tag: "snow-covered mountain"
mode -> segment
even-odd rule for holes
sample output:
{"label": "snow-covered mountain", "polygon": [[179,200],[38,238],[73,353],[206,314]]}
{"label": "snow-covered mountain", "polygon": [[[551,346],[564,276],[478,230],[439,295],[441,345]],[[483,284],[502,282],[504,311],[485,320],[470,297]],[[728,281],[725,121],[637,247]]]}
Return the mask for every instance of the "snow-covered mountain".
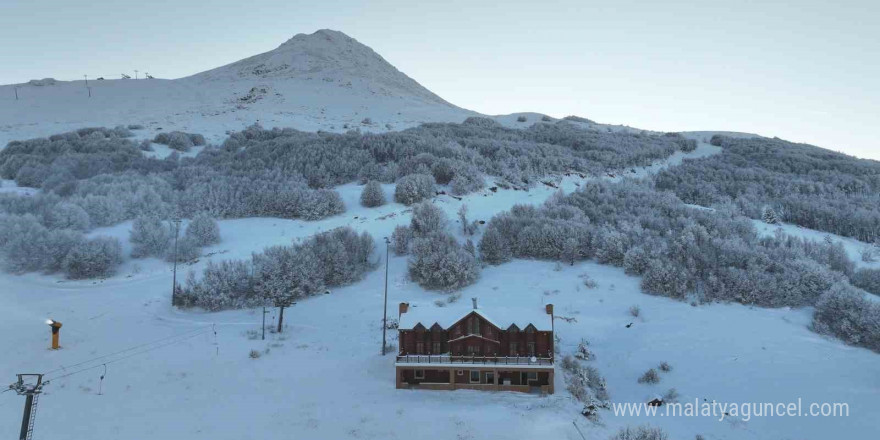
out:
{"label": "snow-covered mountain", "polygon": [[220,141],[227,132],[258,122],[268,127],[279,126],[310,130],[342,131],[357,127],[371,131],[384,131],[409,127],[424,122],[459,122],[475,113],[452,105],[397,69],[370,48],[341,32],[329,30],[320,30],[311,34],[298,34],[273,50],[188,77],[174,80],[152,79],[148,80],[112,79],[81,81],[48,81],[0,86],[0,146],[11,140],[42,136],[86,126],[112,126],[122,124],[141,124],[154,131],[181,130],[202,133],[212,141]]}

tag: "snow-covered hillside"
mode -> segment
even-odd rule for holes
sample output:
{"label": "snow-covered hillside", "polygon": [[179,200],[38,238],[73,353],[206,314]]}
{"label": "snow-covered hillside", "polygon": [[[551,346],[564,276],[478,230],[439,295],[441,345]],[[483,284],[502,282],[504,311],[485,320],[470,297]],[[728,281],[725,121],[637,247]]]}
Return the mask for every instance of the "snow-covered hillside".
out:
{"label": "snow-covered hillside", "polygon": [[[828,438],[844,431],[859,439],[877,435],[875,398],[878,392],[876,354],[810,332],[810,310],[762,309],[736,305],[691,306],[687,303],[640,293],[638,278],[625,275],[621,269],[589,262],[557,267],[554,263],[520,260],[484,270],[478,282],[460,292],[463,303],[477,296],[482,308],[529,309],[553,302],[560,317],[555,326],[564,354],[573,352],[582,337],[589,340],[596,359],[591,362],[606,378],[614,402],[642,402],[675,387],[682,401],[761,401],[848,402],[851,416],[836,418],[738,418],[618,416],[603,410],[601,425],[592,425],[578,414],[580,407],[565,391],[563,373],[556,376],[557,393],[547,397],[504,392],[395,390],[393,356],[379,357],[384,278],[382,270],[373,271],[362,281],[304,301],[285,312],[286,332],[259,339],[261,312],[255,309],[210,313],[174,310],[170,305],[171,265],[153,258],[126,262],[115,277],[101,281],[69,281],[45,275],[2,276],[0,333],[18,336],[0,339],[0,377],[23,371],[54,371],[40,404],[36,435],[49,437],[234,439],[279,437],[388,439],[410,437],[416,419],[420,438],[437,439],[550,438],[580,440],[573,420],[588,438],[606,438],[620,427],[645,423],[665,428],[675,438],[741,439]],[[182,265],[179,275],[202,269],[209,260],[244,259],[268,245],[283,244],[343,225],[387,237],[396,225],[409,223],[410,209],[395,203],[367,210],[357,204],[361,186],[350,184],[338,188],[347,208],[347,213],[316,222],[261,218],[220,221],[223,243],[204,249],[202,260],[190,266]],[[433,200],[453,219],[461,204],[468,204],[472,219],[484,220],[519,203],[540,204],[557,190],[540,185],[527,192],[502,189],[471,194],[460,200],[441,195]],[[429,308],[449,296],[427,291],[407,279],[405,257],[390,258],[389,316],[394,317],[398,301]],[[15,435],[23,398],[5,392],[0,401],[0,435]],[[639,375],[665,360],[674,368],[656,386],[637,383]],[[62,321],[62,351],[47,350],[47,317]],[[126,238],[128,223],[93,231]],[[571,176],[559,182],[565,192],[574,190],[584,179]],[[713,153],[712,147],[702,143],[696,152],[666,161]],[[588,289],[580,275],[589,274],[599,285]],[[628,310],[634,305],[641,309],[637,318]],[[110,354],[80,366],[75,363]],[[393,185],[383,186],[389,198]]]}
{"label": "snow-covered hillside", "polygon": [[390,64],[368,47],[340,32],[328,30],[320,30],[310,35],[298,34],[274,50],[185,78],[173,80],[157,79],[89,79],[87,88],[85,80],[48,82],[44,85],[24,84],[0,86],[0,146],[11,140],[39,137],[86,126],[113,126],[121,124],[143,124],[149,132],[179,130],[204,134],[210,141],[219,142],[229,130],[238,130],[257,122],[269,127],[292,127],[304,130],[343,131],[356,128],[372,131],[406,128],[424,122],[459,122],[476,113],[454,106],[423,87]]}

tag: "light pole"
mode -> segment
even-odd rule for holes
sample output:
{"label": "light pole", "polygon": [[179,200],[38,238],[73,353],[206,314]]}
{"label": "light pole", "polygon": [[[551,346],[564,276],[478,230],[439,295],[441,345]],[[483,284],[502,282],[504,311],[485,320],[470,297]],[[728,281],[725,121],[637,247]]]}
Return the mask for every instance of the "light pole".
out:
{"label": "light pole", "polygon": [[135,78],[137,81],[138,77],[138,71],[136,68],[134,71],[136,75]]}
{"label": "light pole", "polygon": [[175,217],[172,221],[175,226],[174,247],[173,270],[172,300],[172,305],[175,305],[177,297],[176,298],[177,291],[176,274],[176,270],[178,257],[177,253],[178,245],[177,247],[178,242],[179,228],[181,221],[180,217]]}
{"label": "light pole", "polygon": [[14,86],[15,95],[15,99],[18,100],[19,100],[18,92],[19,86]]}
{"label": "light pole", "polygon": [[386,237],[384,237],[386,248],[385,280],[384,298],[383,317],[382,347],[382,355],[384,356],[386,353],[386,340],[387,318],[387,304],[388,282],[388,273],[389,251],[390,240]]}

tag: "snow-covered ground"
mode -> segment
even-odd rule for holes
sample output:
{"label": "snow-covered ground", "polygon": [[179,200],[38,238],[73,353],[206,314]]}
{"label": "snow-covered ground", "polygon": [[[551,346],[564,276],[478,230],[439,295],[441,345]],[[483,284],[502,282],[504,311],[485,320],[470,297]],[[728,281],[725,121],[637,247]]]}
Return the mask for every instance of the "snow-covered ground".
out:
{"label": "snow-covered ground", "polygon": [[[401,438],[454,439],[515,438],[579,439],[573,420],[588,438],[605,438],[622,426],[646,423],[664,427],[674,438],[741,439],[823,439],[846,433],[853,438],[877,438],[880,357],[868,350],[850,347],[809,331],[810,310],[764,309],[722,304],[694,307],[682,302],[640,294],[638,278],[627,276],[619,269],[590,262],[558,267],[554,263],[520,260],[483,270],[480,281],[460,292],[463,302],[474,296],[489,314],[494,307],[535,308],[547,303],[556,304],[556,328],[564,353],[573,351],[581,337],[588,339],[597,358],[591,362],[605,376],[613,402],[641,402],[676,387],[681,401],[756,402],[847,402],[851,413],[846,418],[756,417],[746,422],[735,418],[618,416],[603,410],[601,425],[592,425],[578,414],[580,407],[566,392],[562,373],[557,374],[556,394],[548,397],[504,392],[395,390],[393,356],[380,357],[384,272],[379,268],[360,282],[301,302],[285,312],[286,332],[268,335],[266,342],[246,334],[260,330],[260,310],[244,310],[209,313],[173,310],[170,306],[171,266],[157,259],[128,260],[115,277],[102,281],[70,281],[43,275],[2,276],[0,337],[0,376],[12,380],[14,372],[57,370],[40,401],[36,433],[38,437],[237,439],[246,438]],[[208,260],[248,258],[252,252],[344,225],[369,232],[378,240],[409,220],[409,209],[394,203],[370,210],[357,204],[361,187],[353,184],[338,188],[349,210],[344,214],[316,222],[263,218],[220,221],[222,243],[205,249],[200,262],[180,268],[178,276],[203,268]],[[527,192],[500,189],[468,195],[461,201],[442,195],[433,201],[450,215],[450,229],[456,229],[455,212],[466,202],[472,219],[485,220],[517,203],[541,203],[556,190],[542,185]],[[427,291],[406,279],[406,258],[392,257],[389,267],[389,317],[396,317],[396,304],[404,300],[427,308],[448,295]],[[23,399],[10,392],[0,395],[0,436],[12,437],[17,431]],[[665,360],[674,368],[656,385],[637,384],[638,376]],[[48,350],[47,317],[61,321],[61,351]],[[126,238],[129,223],[93,231]],[[564,191],[574,190],[583,179],[565,176],[559,183]],[[579,275],[588,273],[599,286],[588,290]],[[77,366],[79,362],[134,347],[141,347]],[[692,155],[713,153],[704,143]],[[61,378],[57,377],[92,365],[96,368]],[[635,319],[627,310],[638,304],[641,314]],[[251,349],[262,353],[258,359],[249,358]],[[390,200],[393,186],[384,186]]]}

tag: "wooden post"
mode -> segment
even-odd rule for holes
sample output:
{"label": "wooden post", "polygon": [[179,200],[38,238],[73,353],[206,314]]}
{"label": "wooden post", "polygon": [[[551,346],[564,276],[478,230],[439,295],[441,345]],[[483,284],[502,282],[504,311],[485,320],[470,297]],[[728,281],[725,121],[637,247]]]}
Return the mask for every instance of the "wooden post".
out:
{"label": "wooden post", "polygon": [[455,389],[455,370],[453,369],[449,369],[449,381],[450,389],[453,390]]}

